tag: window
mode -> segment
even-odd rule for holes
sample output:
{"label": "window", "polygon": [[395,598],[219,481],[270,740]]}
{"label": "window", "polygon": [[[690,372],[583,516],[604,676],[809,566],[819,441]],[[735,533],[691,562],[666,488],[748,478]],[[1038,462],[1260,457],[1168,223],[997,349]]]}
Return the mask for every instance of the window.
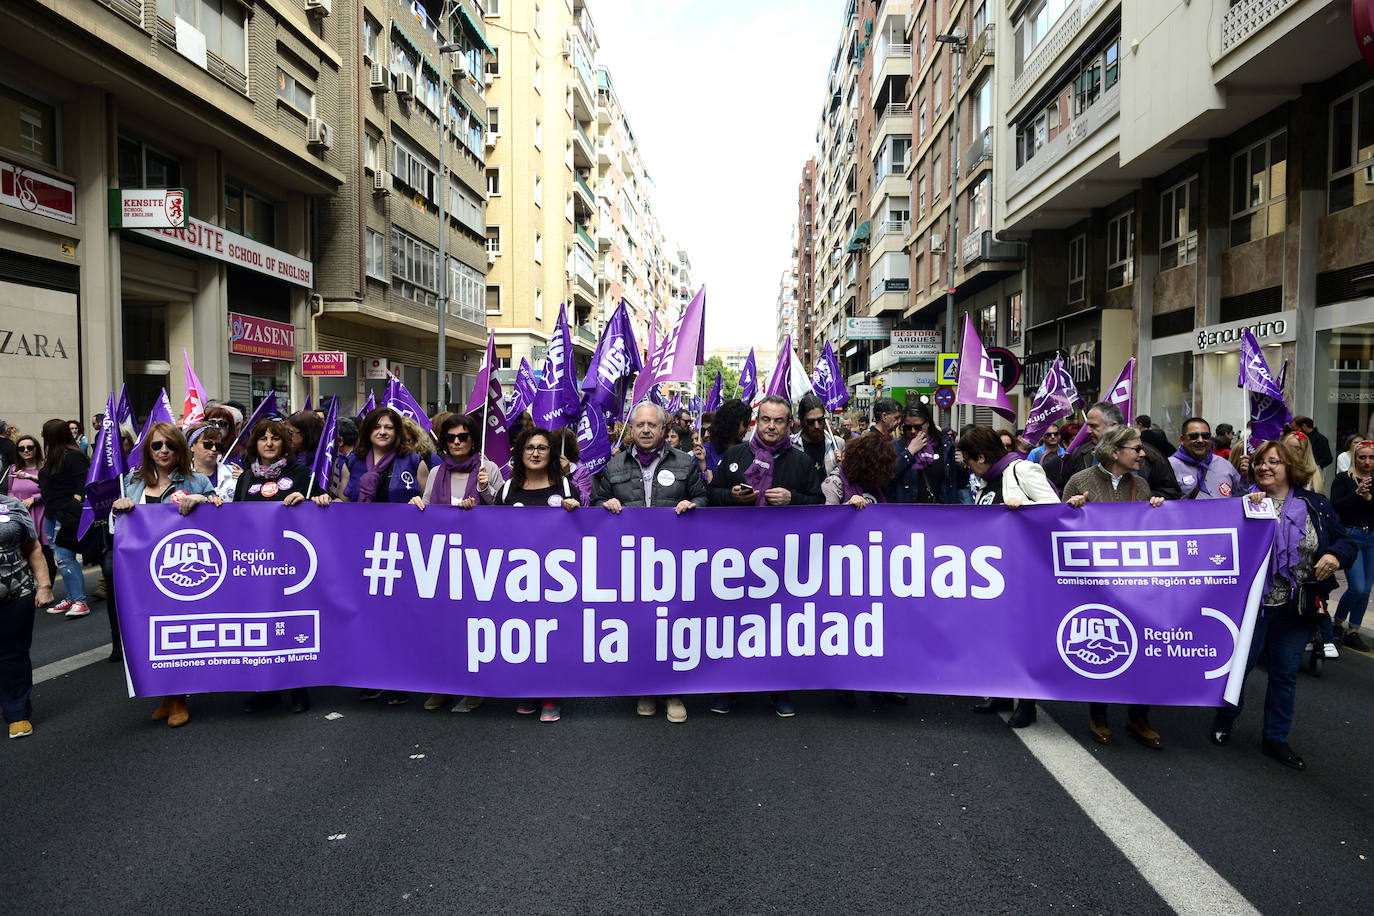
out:
{"label": "window", "polygon": [[1166,270],[1192,263],[1196,260],[1198,219],[1199,178],[1193,177],[1161,193],[1160,223],[1161,229],[1160,270]]}
{"label": "window", "polygon": [[975,134],[980,134],[987,128],[992,126],[992,104],[993,86],[991,76],[981,80],[978,86],[973,93],[973,129]]}
{"label": "window", "polygon": [[536,231],[534,234],[534,253],[533,255],[535,263],[542,264],[544,255],[544,251],[543,238],[542,234]]}
{"label": "window", "polygon": [[543,187],[542,178],[536,173],[533,180],[533,200],[536,205],[542,207],[543,203]]}
{"label": "window", "polygon": [[972,21],[973,22],[972,29],[970,34],[975,37],[980,35],[988,23],[988,0],[977,0]]}
{"label": "window", "polygon": [[501,195],[501,171],[499,166],[495,167],[490,167],[486,169],[486,175],[487,193],[489,197]]}
{"label": "window", "polygon": [[979,317],[979,335],[985,346],[997,344],[997,305],[994,303],[982,308]]}
{"label": "window", "polygon": [[265,198],[250,191],[246,192],[237,185],[225,183],[224,228],[268,244],[275,244],[276,218],[276,206]]}
{"label": "window", "polygon": [[[438,186],[437,161],[414,151],[408,142],[402,141],[393,135],[393,177],[405,184],[436,205],[438,200]],[[415,144],[413,149],[420,149],[419,145]]]}
{"label": "window", "polygon": [[927,123],[927,104],[925,99],[921,99],[919,106],[918,132],[919,138],[923,141],[926,135]]}
{"label": "window", "polygon": [[1232,160],[1230,244],[1234,246],[1284,230],[1286,218],[1286,132],[1281,132],[1237,154]]}
{"label": "window", "polygon": [[178,188],[183,184],[179,160],[140,142],[121,135],[118,139],[117,153],[120,188]]}
{"label": "window", "polygon": [[534,4],[532,21],[534,30],[536,34],[541,34],[543,22],[542,17],[542,4],[537,0]]}
{"label": "window", "polygon": [[1132,210],[1109,219],[1107,235],[1107,289],[1115,289],[1133,283],[1134,215]]}
{"label": "window", "polygon": [[0,84],[0,148],[55,167],[59,166],[57,112],[54,106]]}
{"label": "window", "polygon": [[374,171],[381,170],[385,163],[382,151],[383,143],[381,136],[368,129],[365,133],[365,167]]}
{"label": "window", "polygon": [[306,86],[296,78],[279,67],[278,72],[278,96],[306,117],[314,117],[314,93]]}
{"label": "window", "polygon": [[990,209],[991,177],[985,173],[971,189],[969,196],[969,231],[973,232],[990,228]]}
{"label": "window", "polygon": [[485,73],[498,78],[500,74],[499,57],[499,48],[495,46],[490,54],[489,54],[485,64]]}
{"label": "window", "polygon": [[1008,345],[1015,345],[1020,343],[1022,338],[1022,310],[1021,293],[1017,292],[1010,295],[1007,300],[1008,324]]}
{"label": "window", "polygon": [[498,256],[502,255],[501,238],[501,227],[488,225],[485,231],[486,242],[485,244],[486,250],[489,255]]}
{"label": "window", "polygon": [[366,232],[365,251],[366,274],[369,277],[384,281],[386,277],[385,248],[385,235],[369,228]]}
{"label": "window", "polygon": [[483,299],[485,283],[485,274],[454,258],[449,258],[449,283],[448,288],[449,314],[479,324],[483,323],[482,316],[484,309]]}
{"label": "window", "polygon": [[1086,235],[1079,235],[1069,241],[1068,303],[1074,303],[1083,301],[1085,297],[1086,251]]}
{"label": "window", "polygon": [[933,160],[932,173],[932,199],[937,200],[940,198],[944,182],[941,158],[937,155]]}
{"label": "window", "polygon": [[363,22],[363,47],[364,55],[370,62],[380,62],[380,38],[382,27],[378,21],[369,14],[364,11]]}
{"label": "window", "polygon": [[542,120],[535,116],[533,131],[533,144],[536,149],[542,150],[543,140],[543,135]]}
{"label": "window", "polygon": [[241,75],[247,73],[245,30],[245,8],[235,0],[157,0],[158,17],[172,24],[178,17],[199,30],[205,37],[206,51],[235,69]]}
{"label": "window", "polygon": [[485,202],[478,198],[477,194],[454,174],[450,172],[448,185],[449,193],[449,214],[458,220],[460,224],[471,230],[480,237],[485,232]]}
{"label": "window", "polygon": [[436,249],[398,229],[392,228],[392,268],[393,290],[402,297],[429,308],[437,308],[438,258]]}
{"label": "window", "polygon": [[501,287],[498,285],[486,285],[486,315],[501,315]]}
{"label": "window", "polygon": [[544,299],[542,289],[536,288],[534,294],[534,320],[542,320],[544,315]]}
{"label": "window", "polygon": [[494,136],[499,136],[501,132],[500,128],[501,120],[501,109],[498,107],[487,107],[487,129],[490,134]]}
{"label": "window", "polygon": [[1014,26],[1014,33],[1016,49],[1015,61],[1018,75],[1022,66],[1039,44],[1048,34],[1051,28],[1070,4],[1070,0],[1036,0],[1027,6],[1025,12]]}
{"label": "window", "polygon": [[931,78],[931,84],[932,110],[935,115],[940,113],[942,106],[942,98],[943,94],[942,85],[942,72],[936,71]]}
{"label": "window", "polygon": [[482,4],[484,11],[485,18],[493,18],[501,16],[501,4],[500,0],[485,0]]}

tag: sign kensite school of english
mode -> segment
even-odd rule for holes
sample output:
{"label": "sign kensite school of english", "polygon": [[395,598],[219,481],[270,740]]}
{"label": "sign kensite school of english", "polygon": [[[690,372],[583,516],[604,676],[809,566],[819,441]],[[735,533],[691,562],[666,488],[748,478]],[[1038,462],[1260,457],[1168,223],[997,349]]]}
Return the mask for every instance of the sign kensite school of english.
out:
{"label": "sign kensite school of english", "polygon": [[[1213,706],[1238,695],[1274,531],[1273,518],[1248,518],[1242,499],[1141,505],[1038,506],[997,513],[984,507],[874,505],[860,513],[848,507],[704,508],[676,518],[669,510],[628,509],[618,517],[597,509],[545,515],[546,524],[513,523],[504,507],[419,512],[407,505],[206,505],[184,520],[173,506],[145,505],[117,521],[115,578],[131,694],[149,695],[330,685],[491,696],[612,696],[827,688]],[[975,622],[985,638],[966,639]]]}

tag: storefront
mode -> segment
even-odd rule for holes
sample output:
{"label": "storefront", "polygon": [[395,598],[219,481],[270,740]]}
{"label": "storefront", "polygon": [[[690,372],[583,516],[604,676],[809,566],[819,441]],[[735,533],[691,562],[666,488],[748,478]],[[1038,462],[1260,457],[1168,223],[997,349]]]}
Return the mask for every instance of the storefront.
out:
{"label": "storefront", "polygon": [[1374,428],[1374,299],[1363,299],[1317,309],[1312,416],[1319,430],[1326,434],[1334,453],[1351,434],[1369,439]]}
{"label": "storefront", "polygon": [[[279,403],[290,403],[290,379],[296,356],[296,328],[288,323],[232,311],[229,315],[229,359],[230,397],[253,410],[269,394],[279,395]],[[271,304],[265,303],[258,308],[268,308]],[[300,405],[291,403],[293,410]]]}
{"label": "storefront", "polygon": [[[1185,403],[1182,397],[1182,385],[1171,387],[1165,377],[1166,397],[1179,396],[1177,401],[1164,400],[1155,421],[1172,438],[1179,434],[1181,422],[1196,413],[1215,425],[1227,422],[1237,429],[1243,428],[1248,418],[1248,399],[1237,384],[1240,372],[1240,348],[1243,331],[1248,328],[1259,343],[1271,371],[1276,377],[1280,374],[1285,358],[1291,358],[1292,344],[1296,339],[1296,312],[1290,311],[1276,313],[1257,319],[1248,319],[1200,328],[1189,335],[1191,345],[1189,355],[1198,359],[1187,372],[1189,380],[1196,371],[1201,395],[1200,406],[1190,390]],[[1293,381],[1290,375],[1287,387],[1291,399]],[[1161,383],[1157,374],[1155,384]]]}
{"label": "storefront", "polygon": [[1093,341],[1085,343],[1075,344],[1066,349],[1041,351],[1024,357],[1020,391],[1024,402],[1028,409],[1056,357],[1062,355],[1066,366],[1085,407],[1097,401],[1102,386],[1101,375],[1101,341]]}

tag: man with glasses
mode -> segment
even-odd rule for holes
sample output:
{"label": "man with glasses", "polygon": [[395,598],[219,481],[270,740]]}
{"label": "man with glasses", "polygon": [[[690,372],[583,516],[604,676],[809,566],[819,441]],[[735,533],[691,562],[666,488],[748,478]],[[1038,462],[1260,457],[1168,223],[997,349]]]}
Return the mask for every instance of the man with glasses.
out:
{"label": "man with glasses", "polygon": [[1169,461],[1181,490],[1183,499],[1210,499],[1237,496],[1244,492],[1244,485],[1239,473],[1229,461],[1213,453],[1213,441],[1211,427],[1204,418],[1191,417],[1182,424],[1181,446],[1170,456]]}
{"label": "man with glasses", "polygon": [[1047,457],[1052,455],[1062,458],[1068,451],[1063,443],[1058,425],[1052,425],[1043,435],[1040,443],[1028,453],[1027,460],[1043,465]]}
{"label": "man with glasses", "polygon": [[[795,448],[788,432],[792,416],[791,404],[787,399],[771,394],[760,403],[754,436],[750,440],[730,447],[722,457],[708,490],[709,503],[714,506],[777,506],[822,504],[821,477],[812,460],[800,449]],[[787,693],[775,693],[770,698],[778,715],[785,718],[795,715],[795,707]],[[712,711],[723,714],[729,712],[733,704],[733,696],[723,694],[712,703]]]}
{"label": "man with glasses", "polygon": [[888,500],[900,504],[937,504],[944,501],[941,497],[945,477],[946,457],[943,453],[946,443],[926,410],[917,404],[906,406],[899,432],[893,482],[889,485]]}
{"label": "man with glasses", "polygon": [[[1089,432],[1087,441],[1075,451],[1062,457],[1051,455],[1044,463],[1046,475],[1058,490],[1062,492],[1069,479],[1077,472],[1097,464],[1093,452],[1099,438],[1107,429],[1125,424],[1125,416],[1120,407],[1108,402],[1098,402],[1089,407],[1085,415],[1085,423]],[[1170,466],[1159,452],[1146,444],[1137,475],[1147,481],[1153,494],[1169,500],[1182,498],[1183,494]]]}
{"label": "man with glasses", "polygon": [[830,433],[826,420],[826,413],[822,401],[813,393],[809,392],[801,398],[798,412],[801,418],[801,427],[799,432],[791,437],[793,445],[800,449],[811,459],[822,479],[832,473],[837,465],[842,443],[840,439]]}
{"label": "man with glasses", "polygon": [[[600,473],[595,476],[592,505],[603,506],[617,516],[626,507],[673,507],[677,516],[708,503],[705,485],[696,461],[689,453],[667,446],[665,442],[667,419],[665,411],[657,405],[646,402],[635,408],[630,417],[632,445],[614,454]],[[688,718],[681,696],[665,697],[666,716],[669,722],[680,723]],[[640,696],[636,709],[640,716],[653,716],[657,709],[657,696]]]}

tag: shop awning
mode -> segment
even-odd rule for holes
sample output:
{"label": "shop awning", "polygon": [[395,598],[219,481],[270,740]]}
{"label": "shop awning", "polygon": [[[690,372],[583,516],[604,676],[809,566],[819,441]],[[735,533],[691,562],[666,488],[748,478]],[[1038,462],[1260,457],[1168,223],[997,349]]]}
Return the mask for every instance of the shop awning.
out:
{"label": "shop awning", "polygon": [[871,232],[871,221],[865,220],[857,226],[854,232],[851,236],[846,247],[846,252],[854,252],[862,250],[866,247],[865,243],[869,240]]}
{"label": "shop awning", "polygon": [[489,43],[486,38],[479,25],[465,6],[460,5],[458,7],[464,26],[471,36],[477,40],[485,51],[494,55],[496,51]]}

